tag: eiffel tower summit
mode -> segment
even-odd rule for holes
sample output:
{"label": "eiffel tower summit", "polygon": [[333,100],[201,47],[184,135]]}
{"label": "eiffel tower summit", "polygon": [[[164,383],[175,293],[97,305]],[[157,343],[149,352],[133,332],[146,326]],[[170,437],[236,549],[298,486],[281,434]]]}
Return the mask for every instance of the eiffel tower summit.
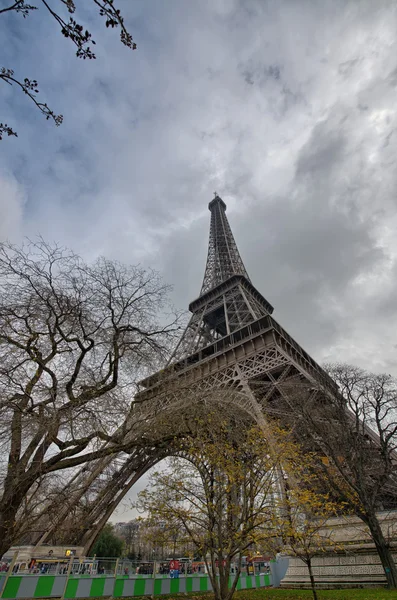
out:
{"label": "eiffel tower summit", "polygon": [[207,392],[227,386],[241,392],[239,399],[257,418],[261,417],[260,404],[266,403],[271,404],[280,394],[279,385],[293,379],[303,380],[323,389],[336,392],[336,385],[325,372],[309,355],[279,324],[272,316],[273,306],[252,284],[237,247],[226,213],[227,206],[218,194],[208,205],[211,215],[208,254],[204,277],[199,296],[188,305],[192,316],[166,368],[142,381],[139,400],[161,398],[167,403],[175,399],[179,389]]}

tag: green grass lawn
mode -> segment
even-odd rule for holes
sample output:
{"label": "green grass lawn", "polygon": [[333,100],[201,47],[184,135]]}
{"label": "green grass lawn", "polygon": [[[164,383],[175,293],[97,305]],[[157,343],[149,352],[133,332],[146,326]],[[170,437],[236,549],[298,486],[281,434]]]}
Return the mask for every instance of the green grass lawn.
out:
{"label": "green grass lawn", "polygon": [[[397,600],[397,590],[388,590],[381,587],[376,589],[355,589],[333,590],[317,590],[319,600]],[[236,593],[235,600],[308,600],[314,597],[310,590],[281,590],[266,588],[265,589],[253,590],[248,592],[242,591]]]}
{"label": "green grass lawn", "polygon": [[[397,590],[388,590],[384,588],[378,588],[374,589],[355,589],[333,590],[317,590],[319,600],[397,600]],[[235,593],[233,600],[309,600],[313,597],[310,590],[296,590],[264,588],[255,590],[242,590]],[[213,600],[213,595],[205,593],[186,594],[171,595],[156,596],[156,598],[167,600]],[[148,600],[148,597],[132,597],[124,600]],[[101,597],[95,600],[103,600]]]}

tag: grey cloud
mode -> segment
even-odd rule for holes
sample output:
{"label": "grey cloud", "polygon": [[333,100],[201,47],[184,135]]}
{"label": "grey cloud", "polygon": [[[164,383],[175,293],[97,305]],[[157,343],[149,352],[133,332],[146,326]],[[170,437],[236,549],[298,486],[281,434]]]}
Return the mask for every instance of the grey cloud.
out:
{"label": "grey cloud", "polygon": [[87,7],[84,15],[98,41],[98,61],[89,63],[75,59],[72,48],[45,22],[36,18],[36,32],[20,19],[15,26],[24,34],[11,39],[4,29],[5,58],[41,82],[41,97],[66,117],[63,127],[54,129],[6,87],[0,106],[1,115],[17,122],[20,138],[0,144],[1,159],[14,184],[2,187],[1,213],[14,215],[5,229],[11,237],[39,233],[72,246],[89,258],[99,254],[158,267],[174,288],[174,303],[183,309],[198,294],[204,270],[209,222],[207,204],[215,190],[224,197],[236,239],[253,282],[275,306],[275,316],[316,359],[346,358],[368,367],[375,344],[380,348],[376,366],[390,365],[397,315],[393,308],[397,246],[393,232],[397,226],[395,206],[397,140],[395,105],[396,42],[396,13],[388,2],[294,2],[286,3],[209,0],[197,4],[174,0],[165,3],[126,2],[121,6],[139,49],[129,54],[112,33],[103,30]]}
{"label": "grey cloud", "polygon": [[346,77],[351,76],[356,68],[359,67],[361,62],[362,62],[359,58],[355,58],[344,62],[339,64],[338,67],[338,73]]}
{"label": "grey cloud", "polygon": [[302,149],[297,160],[296,167],[296,173],[298,178],[304,177],[308,175],[312,178],[320,177],[324,175],[328,177],[334,172],[335,168],[341,168],[346,145],[346,141],[344,136],[340,129],[334,130],[329,130],[324,122],[316,125],[308,142]]}

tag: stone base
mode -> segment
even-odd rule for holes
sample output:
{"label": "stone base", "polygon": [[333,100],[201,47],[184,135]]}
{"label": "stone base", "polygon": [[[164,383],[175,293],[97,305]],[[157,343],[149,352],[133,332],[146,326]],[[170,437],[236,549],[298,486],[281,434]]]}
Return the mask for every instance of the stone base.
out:
{"label": "stone base", "polygon": [[[350,555],[344,554],[335,554],[318,557],[313,558],[313,572],[316,583],[319,587],[339,587],[344,586],[348,587],[375,586],[379,586],[386,585],[386,580],[384,572],[378,556],[375,551],[368,550]],[[286,574],[281,583],[281,587],[310,587],[310,581],[307,567],[300,559],[290,556],[289,567]]]}
{"label": "stone base", "polygon": [[[324,532],[340,547],[338,551],[317,556],[312,559],[313,573],[318,587],[353,587],[381,586],[386,585],[386,579],[384,571],[367,527],[356,516],[331,518],[324,527]],[[287,572],[280,586],[289,587],[310,587],[310,581],[307,566],[299,559],[291,556]],[[383,530],[393,551],[394,560],[397,560],[397,511],[377,513]]]}

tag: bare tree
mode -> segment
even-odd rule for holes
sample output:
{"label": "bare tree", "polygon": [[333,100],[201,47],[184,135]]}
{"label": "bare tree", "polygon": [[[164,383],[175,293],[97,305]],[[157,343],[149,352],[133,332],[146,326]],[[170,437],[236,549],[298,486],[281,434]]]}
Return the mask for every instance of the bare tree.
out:
{"label": "bare tree", "polygon": [[133,399],[136,379],[163,360],[173,342],[175,324],[163,325],[161,311],[166,310],[168,288],[154,272],[101,259],[89,266],[72,252],[40,241],[20,247],[0,243],[0,403],[1,453],[0,474],[2,482],[2,494],[0,498],[0,556],[13,543],[16,531],[16,517],[35,485],[50,473],[74,468],[87,462],[124,451],[128,452],[155,440],[146,415],[142,417],[141,427],[134,415],[136,411]]}
{"label": "bare tree", "polygon": [[[75,45],[77,57],[85,59],[95,59],[96,57],[89,44],[96,45],[90,32],[75,20],[76,4],[75,0],[37,0],[41,8],[47,11],[60,28],[61,34]],[[0,80],[21,90],[33,103],[40,112],[45,116],[46,120],[52,120],[57,127],[63,123],[63,116],[55,114],[53,110],[49,108],[47,104],[38,100],[36,96],[39,92],[37,80],[29,78],[19,79],[11,68],[2,66],[0,70]],[[120,10],[115,7],[113,0],[90,0],[99,10],[100,16],[105,18],[105,24],[107,28],[120,28],[120,40],[126,47],[135,50],[136,45],[126,27]],[[31,12],[38,10],[39,6],[28,3],[24,0],[10,0],[10,6],[0,9],[0,15],[9,18],[13,15],[20,15],[24,18],[28,17]],[[0,123],[0,141],[4,135],[11,136],[17,136],[16,132],[7,123]]]}
{"label": "bare tree", "polygon": [[280,387],[280,407],[288,408],[290,421],[294,426],[297,433],[310,449],[314,450],[325,459],[317,461],[317,484],[324,489],[330,489],[334,497],[343,501],[368,527],[385,572],[389,587],[397,588],[397,571],[389,544],[382,529],[377,512],[397,507],[397,480],[396,476],[397,458],[397,382],[389,375],[370,373],[351,365],[338,364],[325,366],[339,387],[340,394],[325,394],[324,390],[301,383],[285,384]]}
{"label": "bare tree", "polygon": [[[23,518],[22,512],[18,512],[16,529],[24,540],[30,535],[30,541],[36,545],[50,542],[54,544],[67,543],[82,546],[84,553],[89,554],[101,530],[113,512],[137,480],[149,469],[158,462],[175,451],[175,445],[183,438],[197,435],[197,415],[208,412],[208,403],[234,410],[233,405],[241,412],[241,395],[230,392],[218,391],[203,392],[190,385],[177,381],[177,392],[166,398],[155,398],[142,402],[138,396],[134,397],[134,402],[123,426],[126,432],[126,445],[129,449],[127,453],[121,452],[116,455],[109,455],[81,466],[78,470],[74,467],[57,472],[54,484],[50,486],[51,493],[47,492],[47,501],[43,504],[38,505],[27,520]],[[200,420],[200,429],[204,426]]]}

